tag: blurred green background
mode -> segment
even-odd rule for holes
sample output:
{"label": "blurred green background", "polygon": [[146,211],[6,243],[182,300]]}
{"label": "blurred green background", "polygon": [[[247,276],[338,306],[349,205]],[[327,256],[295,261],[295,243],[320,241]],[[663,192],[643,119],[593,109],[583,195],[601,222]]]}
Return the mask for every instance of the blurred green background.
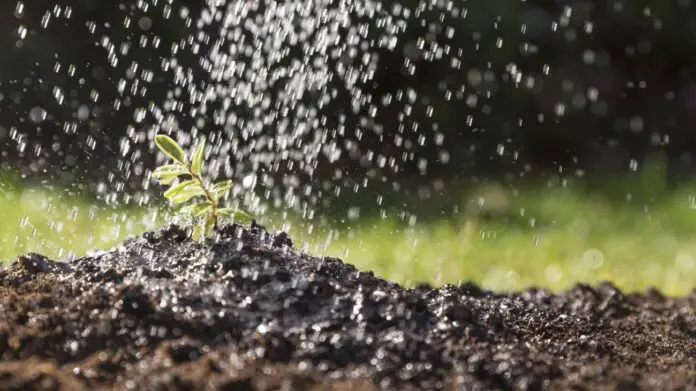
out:
{"label": "blurred green background", "polygon": [[[270,209],[257,217],[267,228],[288,230],[296,246],[319,256],[338,256],[364,270],[371,270],[383,277],[409,285],[423,281],[438,284],[471,281],[496,290],[515,290],[534,285],[560,290],[580,281],[591,283],[609,279],[621,288],[633,291],[653,286],[668,294],[683,294],[693,288],[696,277],[696,184],[668,188],[659,167],[646,167],[633,176],[600,181],[565,180],[560,178],[514,186],[505,186],[495,182],[464,185],[453,182],[408,186],[417,190],[397,198],[383,198],[381,207],[375,207],[374,198],[380,195],[368,191],[342,195],[339,202],[309,218]],[[3,206],[0,212],[0,259],[10,261],[19,254],[34,251],[59,259],[115,246],[127,236],[160,226],[171,212],[168,208],[115,207],[41,184],[25,187],[6,175],[0,184]]]}

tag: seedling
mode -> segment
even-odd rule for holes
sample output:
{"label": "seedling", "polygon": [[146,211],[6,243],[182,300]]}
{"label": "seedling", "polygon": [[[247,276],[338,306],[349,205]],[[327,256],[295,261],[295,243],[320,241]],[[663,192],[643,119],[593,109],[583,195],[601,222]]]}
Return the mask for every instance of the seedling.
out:
{"label": "seedling", "polygon": [[[180,213],[187,214],[194,220],[192,237],[200,242],[210,235],[211,231],[217,228],[219,217],[250,219],[249,215],[236,209],[220,207],[219,200],[232,189],[232,180],[224,180],[208,186],[202,175],[204,160],[204,153],[205,143],[203,139],[198,143],[190,158],[185,153],[182,147],[169,136],[160,134],[155,137],[155,142],[158,148],[168,157],[172,160],[171,164],[166,164],[155,169],[151,176],[161,184],[170,186],[164,193],[165,197],[175,205],[179,205],[190,202],[180,209]],[[180,177],[184,177],[181,181],[171,184]]]}

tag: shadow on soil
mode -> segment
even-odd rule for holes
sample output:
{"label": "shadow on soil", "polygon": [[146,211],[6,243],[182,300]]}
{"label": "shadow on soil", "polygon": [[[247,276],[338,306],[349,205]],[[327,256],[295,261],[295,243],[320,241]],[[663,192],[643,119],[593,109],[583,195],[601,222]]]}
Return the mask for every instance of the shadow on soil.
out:
{"label": "shadow on soil", "polygon": [[655,290],[627,296],[607,282],[596,287],[581,285],[559,295],[536,289],[506,295],[484,291],[473,285],[405,288],[360,271],[338,259],[312,257],[295,250],[287,234],[270,234],[255,224],[249,229],[230,225],[219,230],[219,241],[201,244],[190,241],[186,231],[174,226],[129,240],[120,247],[69,262],[55,262],[35,253],[23,256],[0,272],[0,390],[75,390],[106,389],[181,390],[186,389],[263,390],[482,389],[695,389],[696,381],[696,295],[668,299]]}

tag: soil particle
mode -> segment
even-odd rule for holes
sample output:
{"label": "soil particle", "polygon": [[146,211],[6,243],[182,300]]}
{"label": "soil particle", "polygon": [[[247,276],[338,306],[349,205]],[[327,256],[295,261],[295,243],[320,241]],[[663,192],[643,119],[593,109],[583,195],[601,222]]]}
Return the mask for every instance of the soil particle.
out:
{"label": "soil particle", "polygon": [[470,284],[405,288],[343,263],[340,259],[312,257],[293,248],[288,234],[271,234],[255,223],[249,229],[235,225],[219,228],[217,240],[199,244],[190,240],[188,230],[174,226],[127,240],[122,246],[68,262],[55,262],[37,254],[27,254],[0,271],[0,390],[190,390],[364,390],[393,389],[502,390],[571,389],[575,390],[696,389],[696,294],[671,299],[652,289],[643,294],[625,294],[609,283],[576,286],[560,295],[534,288],[514,293],[494,293]]}

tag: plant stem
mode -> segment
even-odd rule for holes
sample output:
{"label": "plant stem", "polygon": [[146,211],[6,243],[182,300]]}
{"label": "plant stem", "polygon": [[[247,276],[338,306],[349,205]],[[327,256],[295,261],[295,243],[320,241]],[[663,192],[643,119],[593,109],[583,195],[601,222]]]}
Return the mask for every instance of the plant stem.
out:
{"label": "plant stem", "polygon": [[216,199],[212,195],[208,189],[205,185],[202,177],[191,170],[190,164],[186,166],[192,178],[198,182],[200,186],[204,193],[205,198],[210,202],[212,207],[211,210],[212,210],[211,215],[213,219],[214,223],[213,227],[217,230],[217,211],[218,207]]}

